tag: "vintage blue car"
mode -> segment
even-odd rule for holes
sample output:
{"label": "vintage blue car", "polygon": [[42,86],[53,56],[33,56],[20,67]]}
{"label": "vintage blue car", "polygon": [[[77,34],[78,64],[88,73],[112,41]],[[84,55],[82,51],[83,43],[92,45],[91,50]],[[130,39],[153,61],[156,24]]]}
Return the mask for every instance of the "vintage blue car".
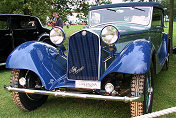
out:
{"label": "vintage blue car", "polygon": [[168,66],[169,46],[168,48],[169,41],[168,34],[164,33],[164,11],[162,5],[154,2],[136,2],[132,3],[127,3],[111,4],[93,7],[89,9],[88,27],[81,30],[73,34],[69,38],[68,51],[63,45],[65,38],[65,34],[62,28],[58,27],[53,28],[50,33],[50,40],[59,48],[56,48],[46,43],[34,41],[24,43],[17,47],[9,56],[6,63],[6,67],[12,69],[12,72],[9,87],[5,86],[6,90],[11,91],[12,98],[15,104],[21,109],[25,111],[30,111],[35,109],[43,104],[47,100],[47,96],[50,95],[65,97],[71,97],[92,99],[101,100],[108,100],[130,102],[131,116],[136,116],[148,113],[152,111],[153,91],[154,90],[153,86],[154,74],[158,74],[162,69],[167,70]]}

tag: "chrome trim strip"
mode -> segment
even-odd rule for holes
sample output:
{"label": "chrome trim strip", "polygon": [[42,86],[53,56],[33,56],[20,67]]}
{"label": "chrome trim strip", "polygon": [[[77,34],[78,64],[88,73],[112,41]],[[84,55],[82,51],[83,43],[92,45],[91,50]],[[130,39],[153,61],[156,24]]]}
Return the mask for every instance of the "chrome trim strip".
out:
{"label": "chrome trim strip", "polygon": [[101,40],[100,36],[96,33],[97,37],[98,35],[99,41],[99,56],[98,69],[98,81],[100,78],[101,71],[100,73],[101,69]]}
{"label": "chrome trim strip", "polygon": [[8,87],[4,86],[5,89],[9,91],[21,92],[26,93],[36,94],[51,95],[63,97],[67,97],[82,98],[92,99],[103,100],[118,101],[130,102],[133,101],[142,101],[144,97],[143,96],[139,97],[131,97],[123,96],[125,97],[113,96],[106,96],[100,95],[88,94],[84,94],[76,92],[69,92],[63,91],[65,92],[60,91],[56,91],[56,92],[53,91],[39,90],[26,89],[22,88],[16,88]]}
{"label": "chrome trim strip", "polygon": [[2,66],[6,65],[6,63],[0,63],[0,66]]}

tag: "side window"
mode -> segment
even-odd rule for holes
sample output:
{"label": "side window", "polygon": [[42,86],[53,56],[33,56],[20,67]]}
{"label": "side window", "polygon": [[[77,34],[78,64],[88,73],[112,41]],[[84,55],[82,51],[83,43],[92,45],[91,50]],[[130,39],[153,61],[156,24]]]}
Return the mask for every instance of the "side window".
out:
{"label": "side window", "polygon": [[163,15],[162,14],[162,10],[157,8],[154,8],[153,11],[152,24],[152,26],[162,26],[162,19]]}
{"label": "side window", "polygon": [[32,20],[29,19],[27,20],[20,21],[22,22],[20,24],[22,29],[35,29],[36,28],[35,21],[31,19]]}
{"label": "side window", "polygon": [[0,19],[0,30],[7,30],[8,28],[7,20],[5,19]]}
{"label": "side window", "polygon": [[24,17],[14,17],[16,18],[12,19],[11,24],[12,24],[12,28],[14,29],[18,29],[16,30],[21,29],[19,30],[26,29],[24,30],[29,29],[36,29],[36,27],[35,20],[32,18],[28,17],[22,18]]}

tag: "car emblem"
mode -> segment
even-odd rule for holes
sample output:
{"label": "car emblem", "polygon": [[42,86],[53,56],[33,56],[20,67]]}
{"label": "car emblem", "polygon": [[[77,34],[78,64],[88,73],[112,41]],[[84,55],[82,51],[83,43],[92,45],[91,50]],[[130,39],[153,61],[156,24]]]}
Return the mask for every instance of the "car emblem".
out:
{"label": "car emblem", "polygon": [[76,69],[78,68],[74,66],[70,69],[69,73],[72,74],[70,73],[77,74],[83,70],[84,68],[84,66],[80,67],[82,68]]}
{"label": "car emblem", "polygon": [[83,30],[82,35],[85,36],[87,32],[85,30],[84,32]]}
{"label": "car emblem", "polygon": [[54,79],[50,79],[50,82],[47,84],[53,84],[54,83]]}

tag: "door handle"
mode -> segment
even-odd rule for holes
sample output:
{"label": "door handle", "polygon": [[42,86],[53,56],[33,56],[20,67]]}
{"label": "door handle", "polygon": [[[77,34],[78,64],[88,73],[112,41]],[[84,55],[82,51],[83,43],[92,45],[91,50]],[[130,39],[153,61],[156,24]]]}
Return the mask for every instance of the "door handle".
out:
{"label": "door handle", "polygon": [[12,36],[12,33],[8,34],[5,34],[5,36]]}
{"label": "door handle", "polygon": [[33,32],[33,34],[39,34],[38,30],[37,32]]}

